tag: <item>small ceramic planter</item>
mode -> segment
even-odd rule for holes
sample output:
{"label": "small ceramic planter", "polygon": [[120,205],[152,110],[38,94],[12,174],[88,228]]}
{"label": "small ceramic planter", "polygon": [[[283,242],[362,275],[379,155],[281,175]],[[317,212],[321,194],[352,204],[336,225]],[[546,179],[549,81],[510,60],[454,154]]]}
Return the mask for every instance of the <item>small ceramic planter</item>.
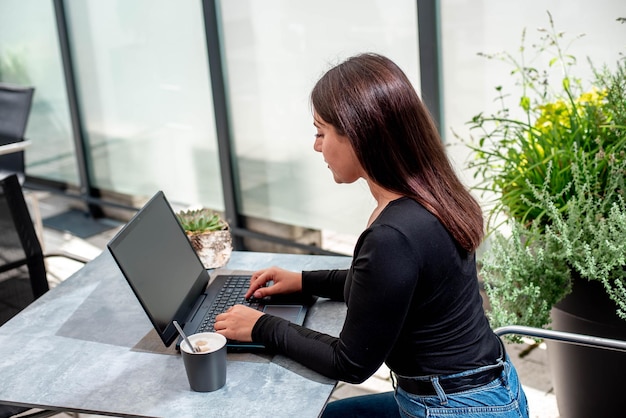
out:
{"label": "small ceramic planter", "polygon": [[215,231],[198,234],[188,235],[192,245],[202,262],[205,268],[210,269],[223,267],[228,261],[232,252],[232,237],[229,230],[222,230],[220,231]]}

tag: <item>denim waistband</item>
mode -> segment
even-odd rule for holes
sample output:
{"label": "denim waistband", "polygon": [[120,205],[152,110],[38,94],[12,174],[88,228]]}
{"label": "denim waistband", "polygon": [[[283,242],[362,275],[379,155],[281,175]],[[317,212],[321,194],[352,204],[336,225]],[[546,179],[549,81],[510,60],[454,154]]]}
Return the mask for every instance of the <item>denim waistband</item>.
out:
{"label": "denim waistband", "polygon": [[506,353],[503,342],[496,336],[500,345],[500,354],[495,363],[490,365],[483,366],[453,374],[441,375],[413,376],[403,376],[393,372],[391,373],[392,381],[395,389],[398,386],[407,392],[416,395],[421,396],[442,395],[442,392],[450,394],[460,392],[485,385],[496,379],[501,375],[505,365]]}

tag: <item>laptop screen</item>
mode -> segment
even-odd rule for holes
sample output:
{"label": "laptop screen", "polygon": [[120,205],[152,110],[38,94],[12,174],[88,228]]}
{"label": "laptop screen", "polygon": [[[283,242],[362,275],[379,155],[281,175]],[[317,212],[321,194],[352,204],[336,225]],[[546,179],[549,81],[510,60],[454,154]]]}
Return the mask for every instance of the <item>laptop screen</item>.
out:
{"label": "laptop screen", "polygon": [[158,193],[138,212],[108,244],[109,249],[161,338],[167,346],[178,336],[172,320],[183,323],[200,295],[208,284],[209,276],[191,245],[162,191]]}

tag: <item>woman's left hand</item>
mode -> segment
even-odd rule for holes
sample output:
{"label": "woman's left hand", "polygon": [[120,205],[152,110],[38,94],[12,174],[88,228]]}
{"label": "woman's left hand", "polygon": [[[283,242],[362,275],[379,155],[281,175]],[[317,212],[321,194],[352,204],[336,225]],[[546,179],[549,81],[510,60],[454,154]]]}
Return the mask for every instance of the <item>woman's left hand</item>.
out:
{"label": "woman's left hand", "polygon": [[241,305],[235,305],[216,317],[214,326],[217,333],[221,334],[228,339],[246,342],[252,342],[252,330],[256,322],[263,314],[258,310]]}

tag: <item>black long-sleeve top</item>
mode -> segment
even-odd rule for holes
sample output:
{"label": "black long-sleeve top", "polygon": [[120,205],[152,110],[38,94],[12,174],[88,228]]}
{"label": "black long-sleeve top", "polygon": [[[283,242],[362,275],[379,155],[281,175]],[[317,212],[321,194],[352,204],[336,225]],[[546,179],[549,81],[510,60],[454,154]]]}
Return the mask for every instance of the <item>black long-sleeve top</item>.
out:
{"label": "black long-sleeve top", "polygon": [[338,339],[291,323],[283,319],[269,315],[262,316],[253,327],[252,338],[322,374],[335,379],[357,383],[367,379],[385,362],[390,369],[403,376],[416,376],[453,373],[494,363],[499,355],[499,344],[484,313],[478,286],[475,255],[461,248],[439,221],[420,204],[410,198],[400,198],[390,203],[358,239],[350,269],[303,272],[302,285],[304,293],[346,301],[347,317]]}

